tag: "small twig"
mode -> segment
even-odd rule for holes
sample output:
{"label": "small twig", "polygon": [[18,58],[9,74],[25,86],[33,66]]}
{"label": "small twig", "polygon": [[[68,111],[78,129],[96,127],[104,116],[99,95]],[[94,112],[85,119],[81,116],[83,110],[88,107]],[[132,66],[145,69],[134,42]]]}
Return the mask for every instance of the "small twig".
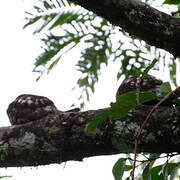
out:
{"label": "small twig", "polygon": [[138,148],[138,141],[142,132],[142,131],[148,122],[152,114],[165,100],[175,98],[173,97],[178,97],[180,92],[180,87],[177,87],[175,90],[170,92],[165,96],[154,106],[153,107],[148,114],[146,118],[143,122],[141,126],[139,131],[138,132],[135,136],[134,153],[134,158],[133,167],[131,175],[132,176],[132,180],[134,180],[134,176],[135,172],[136,163]]}
{"label": "small twig", "polygon": [[[144,162],[151,161],[158,159],[167,158],[171,158],[171,157],[179,155],[179,153],[174,153],[176,154],[170,154],[159,157],[155,158],[147,158],[146,156],[147,160],[137,160],[136,158],[136,162],[139,162],[143,164]],[[127,157],[128,160],[133,161],[135,160],[129,157],[128,159]],[[137,166],[136,165],[136,167],[137,167]]]}

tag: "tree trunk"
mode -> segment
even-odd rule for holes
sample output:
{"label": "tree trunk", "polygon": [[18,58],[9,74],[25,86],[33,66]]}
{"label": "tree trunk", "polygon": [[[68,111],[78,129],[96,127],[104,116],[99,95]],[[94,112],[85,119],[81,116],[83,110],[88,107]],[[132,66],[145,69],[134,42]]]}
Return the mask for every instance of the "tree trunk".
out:
{"label": "tree trunk", "polygon": [[151,45],[161,48],[169,52],[174,55],[174,57],[180,56],[180,18],[175,18],[169,15],[159,11],[157,9],[153,8],[148,5],[137,0],[79,0],[70,0],[73,2],[87,9],[108,20],[112,24],[120,27],[129,33],[136,36],[145,41]]}
{"label": "tree trunk", "polygon": [[[133,152],[135,134],[139,131],[141,123],[143,122],[152,106],[142,105],[131,111],[127,117],[119,120],[106,120],[93,132],[86,132],[85,128],[89,122],[93,120],[94,116],[104,111],[106,109],[97,110],[93,110],[82,112],[74,112],[62,113],[58,112],[36,121],[21,125],[18,125],[0,128],[0,167],[9,167],[30,166],[43,165],[53,163],[62,163],[71,160],[80,161],[86,157],[104,155],[110,155],[120,153],[124,153]],[[143,131],[139,143],[139,152],[153,152],[155,153],[180,152],[180,107],[176,108],[171,108],[164,106],[160,107],[153,113],[149,122]]]}

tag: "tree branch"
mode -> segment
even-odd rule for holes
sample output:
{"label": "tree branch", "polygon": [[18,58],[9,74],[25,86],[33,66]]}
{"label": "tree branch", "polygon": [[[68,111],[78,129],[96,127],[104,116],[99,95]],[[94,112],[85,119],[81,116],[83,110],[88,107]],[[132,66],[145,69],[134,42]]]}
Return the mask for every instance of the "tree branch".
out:
{"label": "tree branch", "polygon": [[89,10],[106,19],[112,23],[112,24],[120,27],[131,34],[136,36],[145,41],[151,45],[161,48],[173,54],[175,57],[180,56],[180,49],[179,51],[180,43],[180,18],[174,18],[171,16],[162,12],[161,12],[138,0],[85,0],[87,1],[81,0],[70,0],[73,2]]}
{"label": "tree branch", "polygon": [[[137,132],[152,106],[147,106],[143,105],[138,107],[130,112],[129,113],[128,117],[116,121],[106,120],[101,124],[95,132],[86,132],[85,129],[86,125],[93,120],[94,116],[104,111],[105,109],[81,112],[57,113],[27,124],[4,127],[0,128],[0,167],[9,167],[30,166],[43,165],[53,163],[60,163],[72,160],[80,161],[85,157],[104,155],[109,155],[126,152],[133,152],[134,142],[134,136]],[[145,128],[139,141],[139,146],[140,152],[180,152],[180,108],[171,108],[162,106],[158,108],[153,114],[149,122]]]}

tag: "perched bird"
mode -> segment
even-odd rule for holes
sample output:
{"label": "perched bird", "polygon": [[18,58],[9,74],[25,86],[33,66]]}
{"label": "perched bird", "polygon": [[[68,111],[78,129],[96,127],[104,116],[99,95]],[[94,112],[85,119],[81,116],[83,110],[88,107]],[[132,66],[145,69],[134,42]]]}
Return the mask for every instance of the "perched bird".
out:
{"label": "perched bird", "polygon": [[160,86],[161,86],[163,82],[159,79],[156,78],[152,76],[144,77],[144,78],[136,76],[134,76],[130,78],[123,81],[119,87],[116,94],[116,97],[118,97],[118,96],[127,92],[136,90],[143,91],[147,91],[152,92],[158,94],[160,90]]}
{"label": "perched bird", "polygon": [[[159,94],[160,90],[160,88],[163,82],[160,80],[152,76],[148,76],[143,78],[142,77],[134,76],[130,78],[123,81],[122,83],[119,87],[116,94],[116,98],[121,95],[130,91],[134,91],[136,90],[143,91],[147,91],[152,92],[156,94]],[[147,102],[146,104],[151,104],[149,105],[155,104],[159,101],[156,100],[152,100],[154,101]]]}
{"label": "perched bird", "polygon": [[52,113],[57,112],[57,109],[53,102],[49,99],[43,96],[40,96],[28,94],[24,94],[19,96],[9,105],[9,106],[7,110],[7,114],[12,125],[23,124],[32,121],[34,121],[48,115],[48,114]]}
{"label": "perched bird", "polygon": [[[52,101],[46,97],[42,96],[28,94],[25,94],[18,96],[13,102],[9,104],[9,106],[7,110],[7,114],[9,118],[11,124],[14,125],[22,124],[37,120],[46,116],[53,113],[60,112],[56,107]],[[76,108],[65,112],[75,112],[79,111],[79,108]]]}

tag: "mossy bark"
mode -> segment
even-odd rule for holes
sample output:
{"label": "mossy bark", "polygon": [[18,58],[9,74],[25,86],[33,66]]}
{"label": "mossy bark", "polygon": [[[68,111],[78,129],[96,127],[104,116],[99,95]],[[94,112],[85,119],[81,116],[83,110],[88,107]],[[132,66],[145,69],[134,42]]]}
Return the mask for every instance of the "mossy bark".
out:
{"label": "mossy bark", "polygon": [[[86,157],[104,155],[112,155],[112,154],[133,152],[135,134],[137,133],[142,123],[146,117],[152,106],[148,106],[142,105],[131,111],[127,117],[119,120],[106,120],[98,127],[96,131],[90,133],[85,131],[87,124],[93,120],[94,116],[104,111],[104,109],[81,112],[57,113],[27,124],[4,127],[0,127],[0,167],[10,167],[33,166],[65,162],[71,160],[80,161]],[[180,108],[171,108],[163,106],[158,108],[152,115],[150,120],[143,132],[139,141],[139,152],[158,152],[162,153],[173,152],[180,152]]]}

